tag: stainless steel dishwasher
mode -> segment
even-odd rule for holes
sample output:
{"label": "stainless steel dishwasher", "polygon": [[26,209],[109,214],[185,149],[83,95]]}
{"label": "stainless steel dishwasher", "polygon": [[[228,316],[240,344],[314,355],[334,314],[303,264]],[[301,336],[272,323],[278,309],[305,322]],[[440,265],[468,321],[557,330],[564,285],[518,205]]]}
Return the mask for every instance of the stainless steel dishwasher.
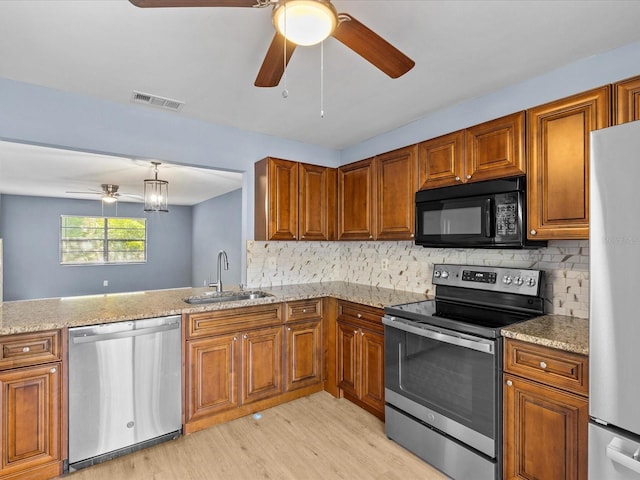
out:
{"label": "stainless steel dishwasher", "polygon": [[69,467],[71,471],[88,466],[179,436],[181,432],[181,316],[172,316],[75,328],[69,328]]}

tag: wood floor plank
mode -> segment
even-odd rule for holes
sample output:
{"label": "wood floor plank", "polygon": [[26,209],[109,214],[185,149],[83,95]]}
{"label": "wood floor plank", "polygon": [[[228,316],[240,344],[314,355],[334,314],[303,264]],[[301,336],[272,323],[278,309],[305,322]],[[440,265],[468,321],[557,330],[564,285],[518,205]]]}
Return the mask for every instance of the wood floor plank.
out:
{"label": "wood floor plank", "polygon": [[248,416],[219,425],[79,471],[63,477],[68,480],[109,480],[132,479],[169,480],[245,480],[253,479],[290,480],[341,479],[406,480],[410,479],[445,480],[445,476],[387,438],[384,432],[384,424],[375,417],[346,400],[335,398],[325,392],[321,392],[263,411],[260,419]]}

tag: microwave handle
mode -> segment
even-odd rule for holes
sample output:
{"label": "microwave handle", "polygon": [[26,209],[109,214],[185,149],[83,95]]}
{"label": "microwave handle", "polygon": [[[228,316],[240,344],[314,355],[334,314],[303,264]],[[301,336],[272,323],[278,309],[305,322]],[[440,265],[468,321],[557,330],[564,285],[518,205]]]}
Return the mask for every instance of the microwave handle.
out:
{"label": "microwave handle", "polygon": [[493,199],[489,198],[485,199],[484,213],[485,217],[484,228],[484,236],[488,238],[493,237],[495,228],[493,224],[494,220],[494,216],[492,213],[492,207]]}

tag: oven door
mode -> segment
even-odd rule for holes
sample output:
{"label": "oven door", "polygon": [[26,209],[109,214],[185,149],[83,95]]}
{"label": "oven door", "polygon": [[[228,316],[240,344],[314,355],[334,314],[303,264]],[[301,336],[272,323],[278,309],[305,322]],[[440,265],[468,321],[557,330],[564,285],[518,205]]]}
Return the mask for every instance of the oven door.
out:
{"label": "oven door", "polygon": [[416,203],[416,244],[426,246],[436,247],[455,246],[492,246],[495,241],[495,213],[494,200],[492,196],[484,196],[471,197],[460,199],[447,199],[420,201]]}
{"label": "oven door", "polygon": [[500,435],[499,429],[500,393],[500,342],[427,325],[386,315],[383,319],[385,326],[385,397],[387,403],[492,458],[496,458]]}

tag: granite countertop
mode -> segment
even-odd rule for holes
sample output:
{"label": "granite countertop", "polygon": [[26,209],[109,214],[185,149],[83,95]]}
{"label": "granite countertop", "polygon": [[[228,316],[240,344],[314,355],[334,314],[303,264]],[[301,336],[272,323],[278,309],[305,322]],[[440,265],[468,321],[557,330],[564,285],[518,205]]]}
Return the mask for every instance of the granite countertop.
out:
{"label": "granite countertop", "polygon": [[184,302],[183,298],[204,293],[212,290],[205,288],[186,288],[125,293],[4,302],[0,306],[0,335],[12,334],[114,322],[205,311],[211,311],[257,305],[308,299],[328,296],[380,308],[389,305],[419,301],[428,298],[423,294],[342,282],[320,283],[302,284],[260,289],[274,296],[257,299],[197,305],[191,305]]}
{"label": "granite countertop", "polygon": [[545,315],[501,329],[502,336],[584,355],[589,354],[589,323],[588,319],[558,315]]}

